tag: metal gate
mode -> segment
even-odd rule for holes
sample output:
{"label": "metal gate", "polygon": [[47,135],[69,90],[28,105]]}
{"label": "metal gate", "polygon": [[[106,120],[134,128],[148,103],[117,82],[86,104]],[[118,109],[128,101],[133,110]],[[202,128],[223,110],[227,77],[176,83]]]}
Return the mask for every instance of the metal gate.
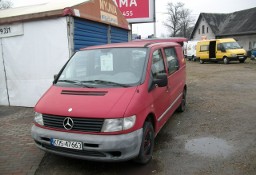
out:
{"label": "metal gate", "polygon": [[108,26],[105,24],[95,22],[87,20],[77,19],[79,18],[74,18],[74,51],[76,51],[82,48],[90,46],[97,45],[107,44],[108,42]]}
{"label": "metal gate", "polygon": [[76,51],[82,48],[90,46],[107,44],[108,43],[114,43],[127,42],[128,40],[128,30],[112,26],[105,24],[77,18],[74,18],[74,47],[74,51]]}
{"label": "metal gate", "polygon": [[111,43],[115,43],[126,42],[128,41],[128,31],[124,29],[119,28],[111,26]]}

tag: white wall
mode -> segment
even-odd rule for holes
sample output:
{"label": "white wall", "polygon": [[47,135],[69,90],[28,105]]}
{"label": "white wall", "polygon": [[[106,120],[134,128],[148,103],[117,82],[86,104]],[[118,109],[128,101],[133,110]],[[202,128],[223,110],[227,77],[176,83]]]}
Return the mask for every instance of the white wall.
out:
{"label": "white wall", "polygon": [[[194,41],[202,40],[203,35],[204,36],[208,39],[215,39],[215,36],[210,27],[204,18],[202,17],[200,21],[199,20],[199,24],[196,29],[196,30],[192,39]],[[205,33],[203,34],[202,32],[202,28],[203,24],[205,27]],[[207,26],[208,28],[208,34],[207,31]],[[200,30],[200,35],[199,32],[199,28]]]}
{"label": "white wall", "polygon": [[[69,53],[67,33],[67,27],[66,16],[61,18],[51,19],[39,21],[26,22],[23,24],[24,28],[24,34],[20,36],[2,38],[2,45],[7,77],[7,81],[10,103],[11,106],[24,106],[33,107],[46,90],[49,88],[52,83],[54,74],[57,74],[69,57]],[[5,95],[1,91],[0,95],[0,99],[6,99]],[[6,105],[6,101],[0,101],[0,105]],[[2,70],[0,66],[0,77],[2,77]],[[1,79],[0,91],[2,87],[2,78]]]}
{"label": "white wall", "polygon": [[254,42],[255,44],[256,42],[256,35],[249,35],[245,36],[235,36],[232,38],[236,39],[240,46],[244,46],[242,47],[246,50],[249,50],[249,45],[250,41],[252,46]]}
{"label": "white wall", "polygon": [[0,37],[0,104],[4,105],[8,105],[9,104],[8,101],[7,90],[6,85],[6,81],[4,67],[3,53],[2,50],[2,41]]}

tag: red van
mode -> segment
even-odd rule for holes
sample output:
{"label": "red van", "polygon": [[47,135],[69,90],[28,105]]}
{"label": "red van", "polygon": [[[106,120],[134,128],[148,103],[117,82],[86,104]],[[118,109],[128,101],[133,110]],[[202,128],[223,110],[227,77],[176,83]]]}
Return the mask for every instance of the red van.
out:
{"label": "red van", "polygon": [[131,41],[131,42],[89,47],[76,52],[66,64],[55,78],[53,84],[45,94],[40,99],[35,107],[35,113],[34,124],[31,131],[36,144],[39,148],[45,151],[60,155],[88,160],[101,161],[121,161],[133,159],[142,164],[148,163],[151,159],[154,145],[154,140],[157,134],[173,113],[177,110],[182,112],[185,110],[187,86],[186,85],[186,67],[181,45],[169,39],[160,41],[154,40],[146,40],[138,42]]}

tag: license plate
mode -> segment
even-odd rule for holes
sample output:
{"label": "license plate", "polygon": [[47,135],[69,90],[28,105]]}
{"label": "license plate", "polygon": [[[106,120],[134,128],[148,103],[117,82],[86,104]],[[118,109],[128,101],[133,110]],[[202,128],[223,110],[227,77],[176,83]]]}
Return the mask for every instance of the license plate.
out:
{"label": "license plate", "polygon": [[244,57],[239,57],[239,59],[244,59]]}
{"label": "license plate", "polygon": [[68,141],[57,139],[53,139],[52,137],[51,141],[51,145],[58,147],[62,147],[71,149],[82,150],[82,142],[72,141]]}

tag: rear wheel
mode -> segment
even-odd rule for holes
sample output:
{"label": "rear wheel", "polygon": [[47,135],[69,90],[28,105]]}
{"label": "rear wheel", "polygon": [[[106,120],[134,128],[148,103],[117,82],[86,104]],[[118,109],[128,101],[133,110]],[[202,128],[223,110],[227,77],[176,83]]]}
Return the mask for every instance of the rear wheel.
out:
{"label": "rear wheel", "polygon": [[184,112],[186,108],[186,90],[184,89],[183,91],[181,104],[180,105],[177,109],[178,112]]}
{"label": "rear wheel", "polygon": [[199,60],[200,64],[204,64],[204,61],[201,59]]}
{"label": "rear wheel", "polygon": [[154,145],[154,129],[151,122],[150,121],[146,121],[144,124],[143,129],[143,134],[142,141],[139,154],[137,158],[136,157],[135,162],[142,164],[147,164],[152,158],[153,151]]}

